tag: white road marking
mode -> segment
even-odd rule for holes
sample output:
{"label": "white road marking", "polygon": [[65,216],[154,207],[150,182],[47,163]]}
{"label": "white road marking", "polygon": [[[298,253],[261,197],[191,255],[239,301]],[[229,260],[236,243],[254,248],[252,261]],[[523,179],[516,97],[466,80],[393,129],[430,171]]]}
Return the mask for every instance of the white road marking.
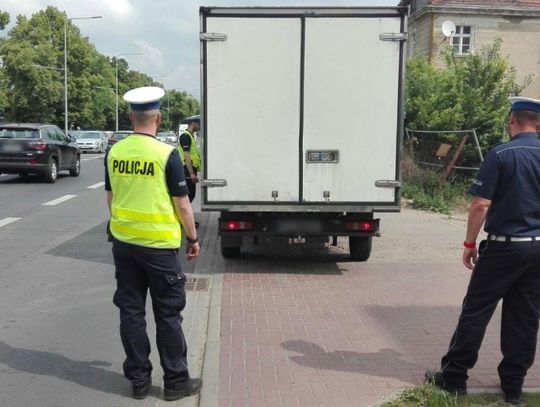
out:
{"label": "white road marking", "polygon": [[22,218],[13,218],[9,217],[0,220],[0,227],[7,225],[16,221],[20,220]]}
{"label": "white road marking", "polygon": [[66,201],[76,197],[78,195],[65,195],[61,197],[56,199],[42,204],[42,205],[49,206],[54,206],[58,204]]}
{"label": "white road marking", "polygon": [[97,183],[87,187],[87,189],[97,189],[105,185],[105,182],[99,182]]}
{"label": "white road marking", "polygon": [[104,157],[104,155],[99,155],[97,156],[90,157],[88,158],[84,158],[80,160],[82,161],[86,161],[99,159]]}

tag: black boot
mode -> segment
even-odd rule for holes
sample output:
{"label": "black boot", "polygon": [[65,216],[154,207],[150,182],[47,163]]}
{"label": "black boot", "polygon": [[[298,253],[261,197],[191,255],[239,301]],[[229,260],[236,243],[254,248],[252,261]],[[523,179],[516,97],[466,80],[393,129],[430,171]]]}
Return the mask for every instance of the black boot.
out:
{"label": "black boot", "polygon": [[145,382],[141,384],[132,384],[132,394],[133,398],[138,399],[144,399],[148,395],[151,385],[151,378],[150,378]]}
{"label": "black boot", "polygon": [[459,386],[449,383],[445,380],[441,371],[433,372],[435,371],[427,371],[425,375],[425,382],[433,385],[437,387],[450,393],[453,393],[459,395],[467,395],[466,385]]}
{"label": "black boot", "polygon": [[164,392],[164,400],[171,401],[178,400],[182,398],[194,395],[200,392],[202,385],[202,380],[198,378],[191,378],[187,380],[189,381],[176,383],[170,387],[165,385]]}

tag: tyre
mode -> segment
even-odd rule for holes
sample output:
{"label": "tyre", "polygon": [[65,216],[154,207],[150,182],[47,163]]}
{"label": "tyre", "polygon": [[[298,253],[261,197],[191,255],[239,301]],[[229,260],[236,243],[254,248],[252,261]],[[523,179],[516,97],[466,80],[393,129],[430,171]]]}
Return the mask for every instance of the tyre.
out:
{"label": "tyre", "polygon": [[74,165],[69,171],[70,175],[74,177],[78,177],[80,174],[80,170],[81,166],[80,157],[81,156],[77,155],[75,164]]}
{"label": "tyre", "polygon": [[229,259],[236,258],[240,257],[241,251],[240,252],[240,247],[221,247],[221,253],[223,257]]}
{"label": "tyre", "polygon": [[351,258],[356,261],[367,261],[370,257],[372,246],[372,237],[349,237],[349,246]]}
{"label": "tyre", "polygon": [[46,172],[43,174],[43,178],[45,182],[50,183],[55,183],[57,179],[58,173],[58,169],[57,162],[55,158],[50,158]]}

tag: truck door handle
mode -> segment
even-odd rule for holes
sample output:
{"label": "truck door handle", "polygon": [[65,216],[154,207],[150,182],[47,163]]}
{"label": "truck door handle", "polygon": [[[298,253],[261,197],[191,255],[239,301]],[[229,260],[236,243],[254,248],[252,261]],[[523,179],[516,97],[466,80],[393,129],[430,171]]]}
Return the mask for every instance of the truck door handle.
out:
{"label": "truck door handle", "polygon": [[401,187],[401,182],[396,180],[376,180],[375,183],[375,187],[382,188],[397,188]]}
{"label": "truck door handle", "polygon": [[201,187],[206,188],[224,187],[227,186],[227,181],[224,179],[205,179],[201,181]]}

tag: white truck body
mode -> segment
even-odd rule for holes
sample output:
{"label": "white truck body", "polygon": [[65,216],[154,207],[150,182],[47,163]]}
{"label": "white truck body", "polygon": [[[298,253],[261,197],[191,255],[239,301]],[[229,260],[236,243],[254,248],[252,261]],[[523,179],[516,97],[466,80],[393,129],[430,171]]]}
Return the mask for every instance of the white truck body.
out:
{"label": "white truck body", "polygon": [[202,126],[204,151],[202,209],[232,213],[311,213],[372,214],[376,211],[400,211],[399,195],[400,183],[399,158],[403,127],[402,120],[404,37],[406,22],[406,9],[394,7],[373,8],[201,8],[202,98]]}

